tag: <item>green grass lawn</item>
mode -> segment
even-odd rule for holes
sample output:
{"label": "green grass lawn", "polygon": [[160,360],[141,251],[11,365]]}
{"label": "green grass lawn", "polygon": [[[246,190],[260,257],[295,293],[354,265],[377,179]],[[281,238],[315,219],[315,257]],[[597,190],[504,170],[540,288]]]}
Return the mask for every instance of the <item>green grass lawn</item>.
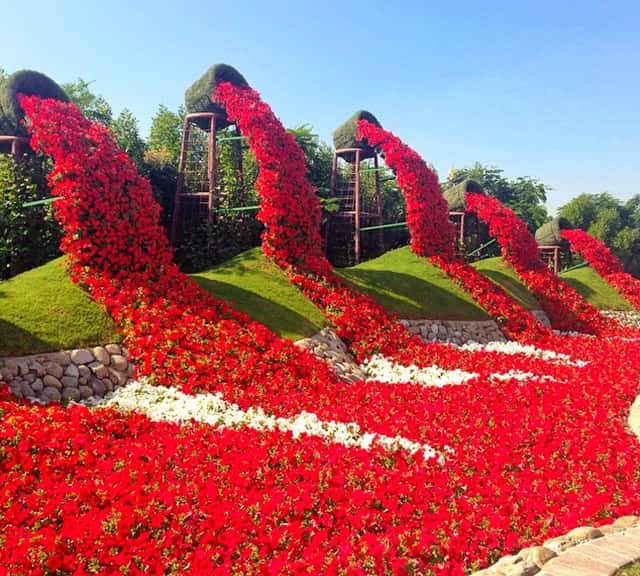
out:
{"label": "green grass lawn", "polygon": [[295,340],[314,334],[327,324],[322,312],[302,295],[299,290],[290,284],[285,275],[276,265],[267,260],[260,248],[254,248],[241,254],[210,270],[192,275],[199,285],[211,292],[217,297],[231,302],[234,307],[247,313],[255,320],[261,322],[280,335]]}
{"label": "green grass lawn", "polygon": [[517,300],[524,308],[529,310],[541,308],[535,297],[519,278],[511,266],[506,263],[501,257],[495,257],[477,261],[472,264],[475,268],[494,282],[499,285],[509,294]]}
{"label": "green grass lawn", "polygon": [[632,564],[617,571],[614,576],[640,576],[640,561]]}
{"label": "green grass lawn", "polygon": [[[61,258],[0,284],[0,356],[34,353],[99,344],[120,339],[113,323],[89,297],[71,282],[64,269]],[[386,308],[404,318],[419,318],[477,320],[487,319],[488,315],[439,270],[404,247],[353,267],[338,270],[338,274],[359,290],[372,296]],[[281,270],[266,259],[259,248],[253,248],[210,270],[192,275],[197,282],[216,296],[227,301],[284,337],[297,339],[314,334],[327,324],[323,314],[290,284]],[[585,268],[562,275],[578,290],[597,306],[616,309],[630,309],[629,305],[592,270]],[[476,268],[502,286],[528,309],[538,308],[537,301],[499,257],[475,262]]]}
{"label": "green grass lawn", "polygon": [[42,266],[19,275],[9,280],[0,282],[0,355],[25,354],[72,348],[100,343],[117,342],[120,338],[112,321],[83,291],[72,283],[64,268],[64,258],[59,258]]}
{"label": "green grass lawn", "polygon": [[559,274],[562,278],[596,307],[601,309],[620,310],[631,310],[633,309],[629,302],[624,298],[601,277],[595,270],[590,267],[584,267]]}
{"label": "green grass lawn", "polygon": [[462,320],[485,320],[489,318],[486,312],[469,297],[438,268],[432,265],[425,259],[417,257],[408,246],[390,251],[375,259],[362,263],[356,267],[338,269],[338,274],[351,283],[359,290],[372,296],[386,308],[404,318],[420,319],[424,318]]}

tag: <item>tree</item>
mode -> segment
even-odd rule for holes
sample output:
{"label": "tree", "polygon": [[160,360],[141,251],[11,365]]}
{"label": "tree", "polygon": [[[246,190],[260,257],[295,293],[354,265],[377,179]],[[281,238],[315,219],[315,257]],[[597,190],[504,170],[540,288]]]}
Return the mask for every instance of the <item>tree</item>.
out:
{"label": "tree", "polygon": [[90,91],[89,87],[91,83],[79,77],[75,82],[67,83],[62,84],[62,87],[70,98],[80,109],[88,119],[99,122],[110,127],[113,118],[112,108],[102,96],[97,96]]}
{"label": "tree", "polygon": [[444,190],[469,178],[478,181],[487,193],[495,197],[512,210],[525,221],[532,232],[549,219],[548,213],[545,205],[546,199],[546,194],[549,189],[546,185],[537,179],[526,176],[510,180],[503,176],[503,170],[492,166],[485,166],[476,162],[471,168],[452,169],[448,176],[447,181],[442,184]]}
{"label": "tree", "polygon": [[181,140],[181,134],[185,113],[185,109],[181,106],[177,113],[170,111],[165,105],[160,105],[158,111],[152,120],[148,142],[147,155],[147,161],[157,164],[169,164],[177,168],[179,159]]}
{"label": "tree", "polygon": [[143,164],[146,145],[144,141],[139,135],[138,124],[137,120],[129,110],[125,108],[120,113],[116,119],[111,122],[111,128],[121,149],[127,153],[129,157],[133,160],[137,167],[141,168]]}

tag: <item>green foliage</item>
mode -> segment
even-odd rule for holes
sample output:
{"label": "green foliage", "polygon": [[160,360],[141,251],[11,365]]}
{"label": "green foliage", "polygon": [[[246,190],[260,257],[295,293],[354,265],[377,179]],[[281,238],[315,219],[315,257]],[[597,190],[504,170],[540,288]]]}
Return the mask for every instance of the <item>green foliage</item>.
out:
{"label": "green foliage", "polygon": [[121,149],[126,152],[140,170],[143,164],[146,147],[146,143],[141,137],[139,133],[137,120],[129,110],[124,108],[111,124],[111,128]]}
{"label": "green foliage", "polygon": [[152,120],[147,147],[146,159],[156,164],[168,163],[178,169],[181,141],[181,132],[184,120],[185,112],[184,108],[181,106],[176,114],[163,105],[160,105],[158,110]]}
{"label": "green foliage", "polygon": [[62,84],[63,88],[68,95],[72,102],[76,104],[87,118],[93,121],[99,122],[105,125],[110,126],[113,120],[113,115],[112,108],[102,96],[98,96],[92,93],[89,88],[92,83],[81,78],[79,78],[74,82]]}
{"label": "green foliage", "polygon": [[478,182],[469,178],[467,178],[456,184],[445,189],[443,193],[444,197],[447,202],[450,211],[464,211],[466,206],[466,192],[484,194],[484,190]]}
{"label": "green foliage", "polygon": [[59,254],[58,248],[61,236],[61,229],[53,217],[52,204],[33,207],[23,207],[24,203],[49,197],[50,193],[46,183],[47,163],[42,157],[25,156],[17,163],[10,155],[0,155],[0,280],[8,278],[48,261]]}
{"label": "green foliage", "polygon": [[210,99],[214,90],[219,83],[228,82],[242,86],[248,86],[248,84],[243,76],[234,67],[224,64],[216,64],[208,69],[200,78],[189,87],[185,93],[185,98],[186,108],[189,113],[210,112],[224,114],[224,110]]}
{"label": "green foliage", "polygon": [[567,219],[563,217],[557,217],[552,220],[545,223],[536,230],[535,235],[536,240],[539,246],[551,246],[558,245],[567,247],[568,243],[561,235],[561,230],[573,229],[572,223]]}
{"label": "green foliage", "polygon": [[640,277],[640,195],[636,195],[624,203],[607,193],[599,194],[581,194],[559,209],[559,214],[570,220],[576,227],[584,230],[605,243],[616,255],[622,262],[626,271]]}
{"label": "green foliage", "polygon": [[468,178],[475,180],[480,184],[486,193],[497,198],[526,222],[529,229],[533,232],[543,224],[549,218],[545,205],[548,187],[537,179],[526,177],[520,177],[510,180],[504,177],[501,169],[476,163],[471,168],[452,169],[447,180],[442,186],[445,191]]}
{"label": "green foliage", "polygon": [[369,112],[364,110],[360,110],[339,126],[335,130],[333,134],[333,142],[336,149],[347,148],[360,148],[369,153],[373,153],[372,149],[368,146],[366,142],[356,138],[357,124],[358,120],[365,120],[377,126],[382,126],[375,116]]}

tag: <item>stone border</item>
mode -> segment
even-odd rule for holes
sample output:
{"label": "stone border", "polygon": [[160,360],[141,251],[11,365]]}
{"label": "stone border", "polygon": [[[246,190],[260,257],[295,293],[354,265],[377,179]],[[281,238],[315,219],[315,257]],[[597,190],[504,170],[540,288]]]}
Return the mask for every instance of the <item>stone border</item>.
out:
{"label": "stone border", "polygon": [[478,342],[482,344],[492,341],[507,341],[495,320],[476,321],[433,320],[425,319],[404,319],[400,321],[410,333],[420,336],[425,342],[440,342],[461,345],[471,342]]}
{"label": "stone border", "polygon": [[619,569],[635,561],[640,559],[640,516],[624,516],[607,525],[596,528],[586,526],[575,528],[566,534],[546,541],[543,545],[523,549],[518,554],[506,556],[487,569],[474,572],[471,576],[610,576]]}
{"label": "stone border", "polygon": [[12,393],[17,396],[41,403],[68,401],[77,401],[94,397],[101,397],[117,388],[125,385],[133,375],[134,367],[129,361],[126,349],[122,345],[112,343],[102,346],[50,353],[37,354],[21,357],[10,357],[0,358],[0,380],[7,382]]}

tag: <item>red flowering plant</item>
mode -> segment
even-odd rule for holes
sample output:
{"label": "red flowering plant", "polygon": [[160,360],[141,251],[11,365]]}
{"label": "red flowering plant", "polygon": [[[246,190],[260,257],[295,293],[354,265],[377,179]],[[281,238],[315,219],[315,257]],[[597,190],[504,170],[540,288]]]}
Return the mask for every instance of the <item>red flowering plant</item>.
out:
{"label": "red flowering plant", "polygon": [[[52,156],[52,192],[65,198],[57,203],[73,274],[118,320],[140,371],[162,384],[191,392],[221,392],[224,399],[248,411],[257,407],[280,417],[312,412],[322,421],[354,423],[362,430],[427,444],[445,456],[441,460],[373,445],[369,450],[344,446],[328,439],[282,432],[274,419],[271,431],[217,429],[200,423],[155,423],[137,414],[123,415],[111,410],[43,408],[12,401],[0,390],[0,573],[19,574],[182,574],[273,573],[458,574],[489,564],[499,556],[582,524],[640,511],[638,469],[640,446],[629,433],[625,420],[637,390],[639,342],[577,338],[555,339],[578,363],[549,361],[523,354],[473,353],[442,345],[426,346],[408,337],[374,302],[333,284],[317,252],[310,259],[295,248],[294,234],[304,234],[308,221],[300,213],[295,230],[267,244],[281,262],[315,270],[298,281],[309,282],[363,349],[388,351],[399,363],[431,362],[447,368],[462,368],[479,374],[463,384],[441,388],[414,383],[338,382],[323,364],[206,293],[174,267],[147,181],[139,177],[108,131],[85,120],[73,105],[24,97],[34,147]],[[361,325],[363,314],[371,314],[373,329],[369,342]],[[262,217],[287,227],[287,219],[268,209]],[[363,305],[352,315],[338,313],[341,307]],[[273,174],[265,191],[280,187]]]}
{"label": "red flowering plant", "polygon": [[504,331],[510,338],[523,341],[536,340],[549,336],[549,331],[502,289],[454,254],[454,241],[455,227],[448,219],[448,206],[441,192],[437,177],[417,153],[390,132],[365,120],[359,120],[358,125],[359,136],[383,153],[387,164],[394,172],[406,203],[407,223],[411,236],[411,248],[417,255],[426,257],[445,272],[450,278],[467,290],[470,295],[496,319]]}
{"label": "red flowering plant", "polygon": [[605,244],[581,229],[561,230],[562,237],[570,242],[571,250],[579,254],[599,274],[621,294],[632,303],[636,309],[640,309],[640,281],[624,271],[622,264]]}
{"label": "red flowering plant", "polygon": [[618,324],[605,318],[577,292],[550,270],[539,258],[535,239],[523,221],[512,211],[495,198],[475,193],[466,193],[467,211],[477,213],[478,218],[488,225],[490,235],[497,238],[504,258],[514,269],[537,298],[550,319],[553,327],[562,331],[575,331],[593,334],[602,334],[617,333],[620,328]]}

